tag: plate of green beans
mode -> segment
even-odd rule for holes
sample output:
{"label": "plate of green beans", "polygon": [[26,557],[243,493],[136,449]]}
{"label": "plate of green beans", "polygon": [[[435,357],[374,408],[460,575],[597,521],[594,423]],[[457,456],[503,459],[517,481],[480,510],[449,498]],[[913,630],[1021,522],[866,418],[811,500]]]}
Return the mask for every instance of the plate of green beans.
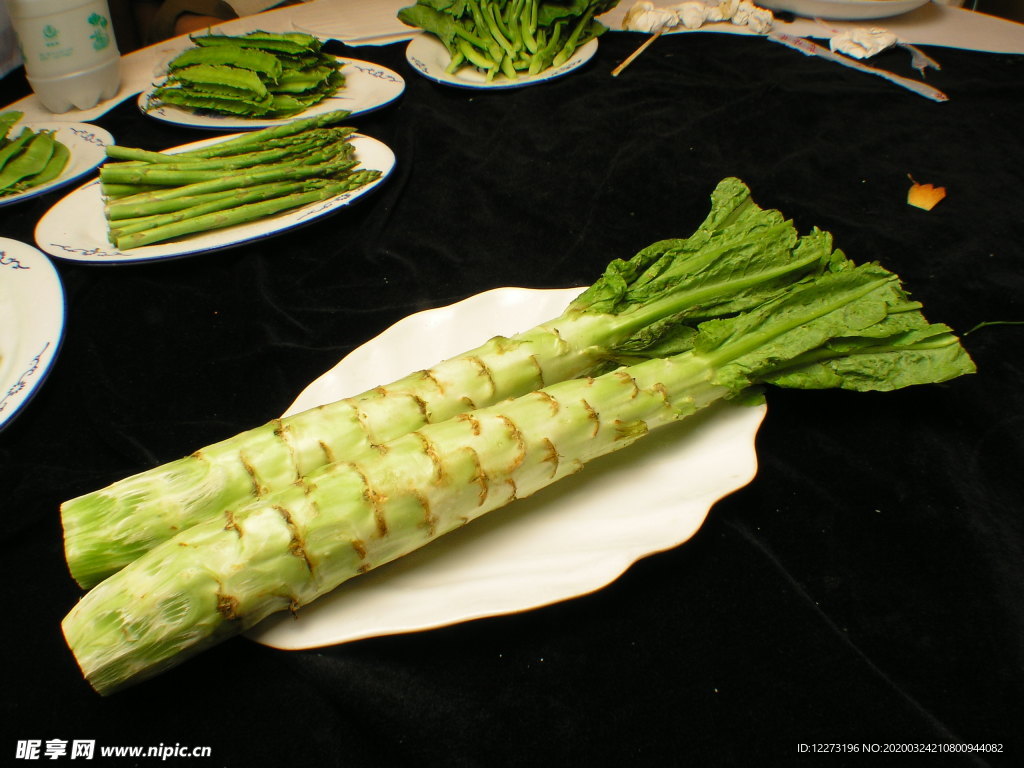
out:
{"label": "plate of green beans", "polygon": [[110,133],[94,125],[76,122],[22,122],[20,113],[8,112],[0,115],[0,206],[5,206],[52,191],[68,184],[89,173],[104,161],[106,147],[115,142]]}
{"label": "plate of green beans", "polygon": [[168,98],[174,91],[166,87],[167,79],[160,80],[138,97],[138,107],[147,116],[166,123],[210,130],[237,131],[272,127],[299,117],[309,117],[343,109],[354,115],[366,114],[384,108],[399,98],[405,90],[405,81],[401,75],[386,67],[367,61],[338,57],[333,57],[343,81],[329,92],[303,109],[292,114],[277,115],[267,112],[251,114],[220,112],[203,107],[202,101],[175,103]]}
{"label": "plate of green beans", "polygon": [[438,38],[430,34],[422,34],[411,40],[406,50],[407,61],[414,69],[426,78],[445,85],[471,89],[512,89],[542,83],[568,74],[578,69],[590,61],[596,53],[598,46],[597,39],[591,40],[579,48],[565,61],[556,66],[551,66],[533,74],[526,72],[518,73],[513,79],[502,73],[491,76],[489,71],[470,65],[464,65],[452,70],[451,55]]}

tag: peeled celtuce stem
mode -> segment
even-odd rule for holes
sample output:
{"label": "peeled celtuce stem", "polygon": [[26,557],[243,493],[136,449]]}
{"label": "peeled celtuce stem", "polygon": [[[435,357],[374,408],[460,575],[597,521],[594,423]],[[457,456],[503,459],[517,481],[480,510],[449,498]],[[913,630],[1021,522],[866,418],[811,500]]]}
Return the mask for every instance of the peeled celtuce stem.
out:
{"label": "peeled celtuce stem", "polygon": [[824,272],[796,282],[774,297],[740,314],[701,323],[691,350],[665,358],[656,358],[595,377],[560,382],[517,398],[426,426],[375,447],[360,459],[329,464],[269,496],[227,511],[166,541],[90,591],[63,621],[64,634],[87,680],[105,695],[160,672],[280,611],[298,609],[354,577],[412,551],[486,513],[534,493],[581,468],[592,459],[624,447],[662,425],[679,420],[718,400],[741,394],[756,384],[881,390],[946,380],[975,370],[972,361],[946,326],[928,324],[892,274],[872,263],[858,268],[837,256]]}
{"label": "peeled celtuce stem", "polygon": [[378,445],[427,424],[562,380],[586,374],[617,356],[643,355],[681,320],[694,321],[733,312],[755,303],[816,268],[829,253],[818,245],[795,248],[797,232],[777,211],[763,211],[752,202],[748,188],[736,179],[726,179],[712,193],[712,211],[691,238],[657,242],[628,261],[612,261],[604,275],[571,304],[562,316],[515,336],[497,338],[452,359],[360,395],[268,423],[62,504],[66,557],[73,576],[85,588],[93,585],[166,539],[247,499],[264,497],[330,462],[356,459]]}

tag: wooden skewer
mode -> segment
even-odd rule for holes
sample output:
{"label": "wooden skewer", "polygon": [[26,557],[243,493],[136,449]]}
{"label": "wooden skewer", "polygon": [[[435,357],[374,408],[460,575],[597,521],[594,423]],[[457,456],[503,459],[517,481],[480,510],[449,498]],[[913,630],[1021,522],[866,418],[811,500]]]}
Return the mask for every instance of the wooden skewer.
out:
{"label": "wooden skewer", "polygon": [[616,77],[658,38],[666,28],[662,27],[652,35],[627,58],[611,72],[611,76]]}

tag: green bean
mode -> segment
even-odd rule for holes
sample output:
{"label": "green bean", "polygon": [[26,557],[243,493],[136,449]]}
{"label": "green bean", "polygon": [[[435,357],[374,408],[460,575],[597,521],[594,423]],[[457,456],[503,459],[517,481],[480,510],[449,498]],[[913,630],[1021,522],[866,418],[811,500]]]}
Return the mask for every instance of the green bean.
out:
{"label": "green bean", "polygon": [[476,50],[473,46],[463,39],[458,40],[459,49],[465,58],[476,66],[484,70],[489,71],[496,68],[495,62]]}
{"label": "green bean", "polygon": [[0,113],[0,146],[3,146],[10,129],[23,117],[23,113],[19,111],[11,110]]}
{"label": "green bean", "polygon": [[38,173],[25,177],[16,185],[17,191],[24,191],[49,182],[56,178],[63,172],[70,158],[70,150],[61,142],[54,140],[51,156],[46,164]]}
{"label": "green bean", "polygon": [[268,92],[267,87],[256,72],[232,66],[199,64],[175,70],[171,76],[171,81],[197,86],[202,85],[221,86],[239,94],[248,96],[250,100],[254,101],[264,98]]}
{"label": "green bean", "polygon": [[53,152],[55,140],[52,131],[41,131],[33,136],[28,143],[24,145],[24,150],[6,164],[0,174],[0,191],[4,191],[23,179],[41,172],[46,166]]}
{"label": "green bean", "polygon": [[18,136],[0,149],[0,170],[2,170],[8,161],[19,153],[24,145],[35,135],[34,131],[24,126]]}
{"label": "green bean", "polygon": [[210,46],[186,49],[168,64],[168,69],[173,70],[197,64],[216,64],[229,65],[263,73],[275,80],[282,76],[283,66],[279,58],[272,54],[255,48],[243,48],[224,46]]}

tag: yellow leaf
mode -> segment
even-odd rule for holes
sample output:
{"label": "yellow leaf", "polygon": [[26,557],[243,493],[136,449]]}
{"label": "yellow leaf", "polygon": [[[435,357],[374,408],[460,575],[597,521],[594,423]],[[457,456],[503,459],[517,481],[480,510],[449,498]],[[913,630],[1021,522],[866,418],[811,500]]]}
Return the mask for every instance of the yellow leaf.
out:
{"label": "yellow leaf", "polygon": [[947,195],[945,187],[937,187],[931,184],[919,184],[911,178],[912,184],[908,192],[907,200],[908,204],[925,210],[930,210]]}

